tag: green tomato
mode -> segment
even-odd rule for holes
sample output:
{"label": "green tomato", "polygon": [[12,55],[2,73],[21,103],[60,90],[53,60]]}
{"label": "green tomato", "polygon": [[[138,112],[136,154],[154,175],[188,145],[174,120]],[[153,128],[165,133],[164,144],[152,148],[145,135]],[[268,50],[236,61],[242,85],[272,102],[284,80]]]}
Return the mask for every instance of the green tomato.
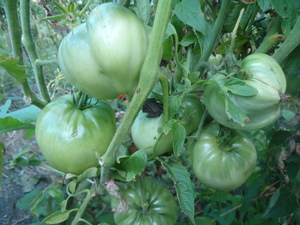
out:
{"label": "green tomato", "polygon": [[[279,64],[271,57],[265,54],[258,53],[247,56],[242,62],[241,66],[248,76],[244,81],[249,85],[257,89],[257,94],[253,96],[242,96],[234,94],[230,92],[227,93],[233,103],[247,115],[249,119],[243,126],[231,119],[229,119],[226,109],[227,107],[224,100],[224,93],[220,92],[216,83],[217,82],[209,84],[204,87],[204,101],[208,112],[217,122],[229,128],[245,130],[259,129],[267,126],[275,122],[280,116],[280,101],[281,99],[280,94],[285,93],[286,87],[286,78]],[[226,75],[219,74],[212,79],[227,79]]]}
{"label": "green tomato", "polygon": [[65,95],[48,104],[41,112],[36,123],[36,139],[42,153],[51,166],[56,169],[65,173],[80,174],[90,167],[94,167],[98,165],[97,155],[101,156],[105,153],[115,132],[116,128],[115,116],[114,111],[110,105],[102,101],[81,110],[76,108],[71,95]]}
{"label": "green tomato", "polygon": [[227,130],[225,134],[222,134],[221,126],[215,122],[203,128],[202,132],[193,149],[192,161],[193,171],[200,182],[209,187],[219,190],[229,191],[238,188],[244,183],[254,170],[256,166],[257,158],[256,150],[252,142],[244,135],[240,132],[235,130]]}
{"label": "green tomato", "polygon": [[70,32],[63,40],[60,45],[58,55],[58,59],[61,70],[68,81],[83,92],[93,97],[104,99],[112,99],[117,97],[121,94],[133,94],[136,88],[141,68],[145,58],[148,45],[148,35],[143,25],[136,16],[130,10],[113,3],[106,3],[98,6],[89,14],[86,23],[80,25]]}
{"label": "green tomato", "polygon": [[[165,125],[164,120],[164,116],[163,112],[160,116],[152,118],[148,118],[146,113],[140,111],[131,128],[131,132],[132,138],[134,143],[138,149],[145,149],[148,155],[161,155],[172,150],[172,136],[170,132],[166,135],[161,132],[162,127]],[[189,135],[195,131],[196,131],[201,120],[202,116],[204,112],[204,108],[198,96],[191,94],[187,94],[183,100],[183,103],[178,113],[181,122],[184,126],[186,130],[186,135]],[[159,137],[160,139],[157,144],[155,150],[154,147]]]}
{"label": "green tomato", "polygon": [[[114,218],[117,225],[174,225],[178,217],[179,211],[175,200],[171,193],[163,186],[155,182],[150,178],[144,178],[142,181],[140,178],[135,182],[130,183],[124,187],[120,188],[121,199],[128,205],[128,211],[124,210],[126,207],[121,203],[122,208],[125,212],[118,212],[118,211],[114,213]],[[112,203],[112,207],[115,211],[117,209],[120,203],[120,199],[117,198],[113,198]]]}

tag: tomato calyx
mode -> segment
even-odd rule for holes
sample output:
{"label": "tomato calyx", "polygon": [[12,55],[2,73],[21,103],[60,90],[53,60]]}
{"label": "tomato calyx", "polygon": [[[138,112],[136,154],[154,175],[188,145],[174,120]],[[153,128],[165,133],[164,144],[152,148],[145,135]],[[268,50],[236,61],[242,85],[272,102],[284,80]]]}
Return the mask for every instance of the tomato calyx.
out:
{"label": "tomato calyx", "polygon": [[80,91],[76,93],[73,92],[72,95],[73,101],[75,108],[76,108],[82,111],[88,108],[92,107],[98,103],[98,100],[93,102],[92,103],[92,99],[86,94]]}

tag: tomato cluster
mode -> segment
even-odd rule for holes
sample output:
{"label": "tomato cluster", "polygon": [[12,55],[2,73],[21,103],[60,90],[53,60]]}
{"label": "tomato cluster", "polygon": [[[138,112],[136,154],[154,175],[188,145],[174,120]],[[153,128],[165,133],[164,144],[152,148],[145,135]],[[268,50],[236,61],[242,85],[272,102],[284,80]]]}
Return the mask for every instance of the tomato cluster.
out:
{"label": "tomato cluster", "polygon": [[[191,136],[194,141],[190,149],[182,147],[182,152],[190,150],[191,166],[195,176],[202,184],[214,189],[228,191],[238,188],[246,181],[256,167],[257,155],[254,145],[243,131],[263,128],[274,123],[280,115],[280,105],[281,95],[286,89],[285,75],[277,62],[271,57],[265,54],[252,54],[241,61],[238,69],[231,73],[221,70],[212,75],[198,86],[204,89],[200,90],[191,85],[183,91],[175,88],[167,92],[168,101],[175,98],[180,99],[171,109],[167,109],[168,102],[161,102],[160,111],[151,116],[141,109],[131,127],[132,141],[139,151],[145,151],[150,159],[166,154],[172,154],[178,135],[182,134],[184,143],[186,137]],[[98,99],[89,101],[83,97],[77,98],[71,95],[65,95],[49,103],[42,111],[36,123],[36,137],[42,153],[51,166],[65,173],[80,174],[89,168],[98,166],[98,160],[106,151],[116,131],[115,111],[105,100],[115,99],[126,94],[132,95],[136,90],[141,69],[144,62],[148,46],[148,37],[146,29],[133,12],[114,3],[105,3],[95,8],[89,15],[85,23],[78,26],[63,39],[59,48],[58,57],[59,65],[66,79],[85,95]],[[127,211],[121,213],[117,210],[114,217],[117,224],[175,224],[178,214],[177,204],[170,192],[149,178],[132,182],[120,188],[119,197],[113,199],[112,206],[115,210],[125,199],[128,206]],[[223,57],[219,56],[209,58],[209,63],[219,64]],[[193,81],[186,75],[186,85]]]}

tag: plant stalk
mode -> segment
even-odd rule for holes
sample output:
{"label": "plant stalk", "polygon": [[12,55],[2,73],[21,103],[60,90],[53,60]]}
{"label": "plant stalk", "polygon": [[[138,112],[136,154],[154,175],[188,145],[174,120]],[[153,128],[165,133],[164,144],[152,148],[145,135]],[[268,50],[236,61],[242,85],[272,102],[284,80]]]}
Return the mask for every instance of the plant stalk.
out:
{"label": "plant stalk", "polygon": [[[22,52],[22,43],[21,39],[22,35],[21,28],[18,18],[19,18],[19,14],[17,6],[17,0],[3,0],[4,4],[4,8],[5,10],[8,27],[13,57],[19,58],[19,64],[23,66],[24,62]],[[40,108],[42,108],[47,104],[38,98],[37,97],[31,89],[28,83],[27,79],[21,83],[22,90],[25,96],[24,99],[25,102],[33,104]]]}
{"label": "plant stalk", "polygon": [[218,39],[220,34],[225,20],[228,12],[229,10],[229,6],[231,2],[231,0],[223,0],[220,11],[214,25],[212,29],[212,33],[211,37],[212,37],[209,43],[209,45],[206,52],[203,52],[203,54],[197,64],[194,70],[196,71],[200,71],[201,68],[203,63],[206,62],[211,54],[214,47]]}
{"label": "plant stalk", "polygon": [[38,88],[41,95],[43,101],[48,103],[49,101],[50,103],[50,98],[45,81],[42,67],[37,64],[36,61],[39,60],[39,57],[36,50],[36,46],[31,33],[30,20],[30,1],[28,0],[21,0],[20,3],[21,22],[23,33],[23,43],[29,56],[33,69]]}
{"label": "plant stalk", "polygon": [[286,39],[273,55],[272,57],[280,64],[300,43],[300,17],[298,17],[297,21],[294,27]]}
{"label": "plant stalk", "polygon": [[99,192],[103,193],[105,189],[105,184],[109,177],[110,167],[114,164],[115,158],[116,153],[122,143],[135,119],[143,105],[149,94],[153,88],[158,78],[158,70],[161,59],[164,37],[167,25],[169,21],[172,3],[173,0],[165,0],[157,2],[158,4],[152,32],[146,57],[141,71],[140,78],[135,94],[134,94],[131,102],[128,107],[127,111],[111,142],[105,154],[101,157],[100,161],[101,167],[101,175],[100,179]]}
{"label": "plant stalk", "polygon": [[281,24],[282,18],[278,15],[274,20],[272,25],[268,32],[264,38],[264,39],[257,50],[256,49],[255,53],[265,53],[271,49],[273,45],[274,44],[270,41],[270,37],[278,32],[280,28]]}

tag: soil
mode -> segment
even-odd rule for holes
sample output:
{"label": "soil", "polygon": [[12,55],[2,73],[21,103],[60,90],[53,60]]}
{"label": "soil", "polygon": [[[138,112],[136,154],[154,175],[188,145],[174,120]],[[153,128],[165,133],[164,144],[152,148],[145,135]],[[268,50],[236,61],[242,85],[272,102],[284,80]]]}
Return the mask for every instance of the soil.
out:
{"label": "soil", "polygon": [[33,154],[40,154],[38,147],[34,138],[28,140],[24,140],[25,131],[14,131],[0,135],[0,140],[5,146],[4,160],[2,167],[2,189],[0,192],[0,225],[29,225],[35,222],[38,222],[38,218],[33,218],[32,213],[27,209],[21,209],[18,205],[18,201],[20,201],[24,195],[35,189],[43,189],[48,186],[51,182],[50,176],[51,172],[39,166],[22,166],[18,165],[17,160],[21,158],[20,154],[28,150],[28,153],[24,154],[24,158]]}

